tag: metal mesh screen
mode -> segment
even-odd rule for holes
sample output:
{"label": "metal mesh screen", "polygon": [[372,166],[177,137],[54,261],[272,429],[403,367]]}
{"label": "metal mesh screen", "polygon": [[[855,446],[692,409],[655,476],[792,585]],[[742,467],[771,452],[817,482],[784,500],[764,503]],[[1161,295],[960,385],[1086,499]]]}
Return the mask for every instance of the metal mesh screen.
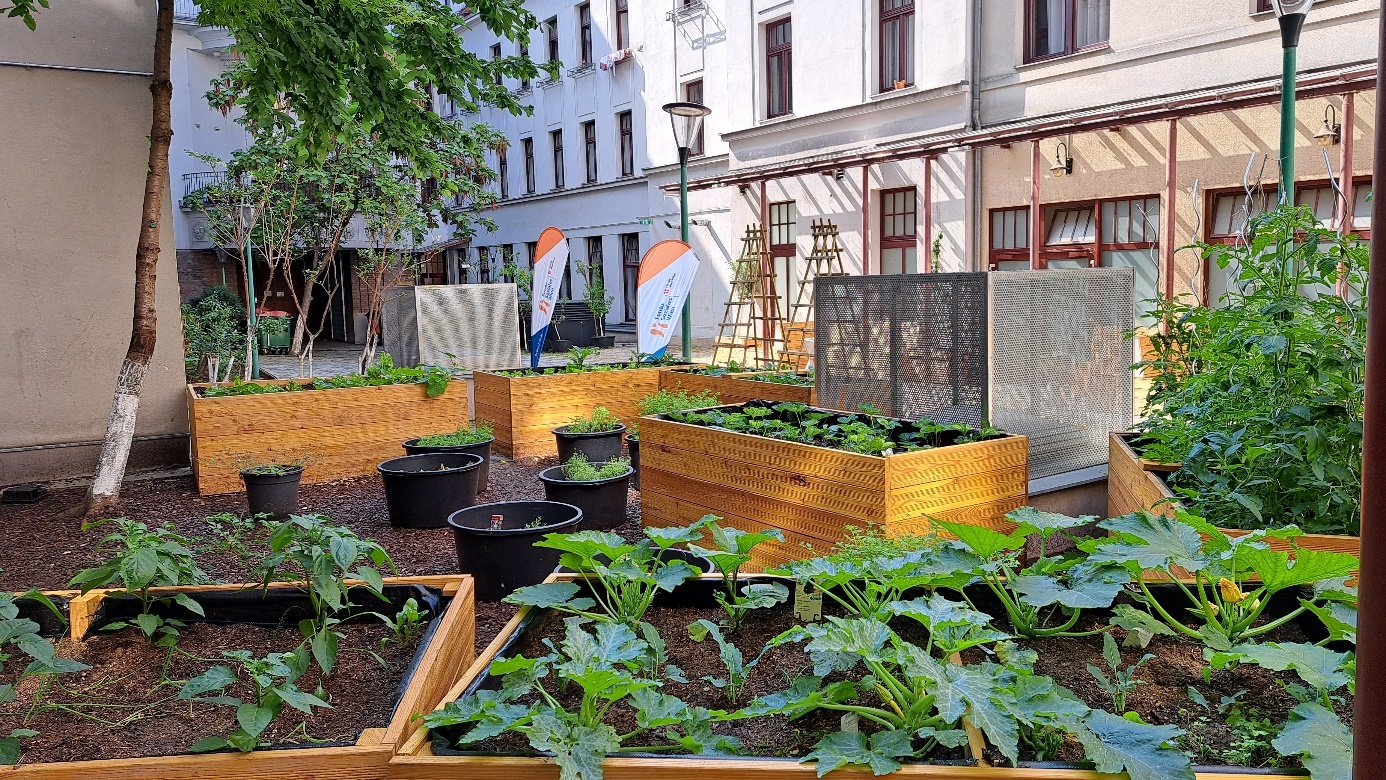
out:
{"label": "metal mesh screen", "polygon": [[385,304],[381,326],[381,334],[384,351],[390,355],[396,365],[411,367],[419,364],[419,350],[415,295],[415,286],[393,288],[386,293]]}
{"label": "metal mesh screen", "polygon": [[891,416],[914,419],[926,416],[942,421],[980,424],[986,403],[986,273],[953,273],[819,278],[814,284],[815,366],[818,402],[823,407],[855,411],[865,402]]}
{"label": "metal mesh screen", "polygon": [[991,347],[991,423],[1007,431],[1030,436],[1029,472],[1033,480],[1107,462],[1109,431],[1127,430],[1133,422],[1133,346],[1123,335],[1134,324],[1134,271],[1128,268],[996,272],[990,275]]}
{"label": "metal mesh screen", "polygon": [[397,288],[387,300],[383,332],[386,348],[399,365],[428,364],[460,369],[483,370],[508,369],[520,365],[518,305],[518,296],[515,284],[491,284],[487,285],[444,285]]}

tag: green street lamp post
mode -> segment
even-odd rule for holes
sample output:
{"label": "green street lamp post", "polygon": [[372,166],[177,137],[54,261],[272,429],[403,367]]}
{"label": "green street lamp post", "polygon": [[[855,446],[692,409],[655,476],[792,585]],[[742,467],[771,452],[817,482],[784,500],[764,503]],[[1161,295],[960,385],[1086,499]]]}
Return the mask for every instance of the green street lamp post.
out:
{"label": "green street lamp post", "polygon": [[1304,22],[1314,0],[1272,0],[1272,5],[1280,27],[1283,53],[1281,99],[1281,115],[1279,149],[1280,178],[1279,199],[1282,204],[1293,205],[1295,197],[1294,188],[1296,78],[1298,45]]}
{"label": "green street lamp post", "polygon": [[[679,152],[680,176],[680,186],[681,240],[685,243],[689,242],[688,172],[688,162],[693,143],[698,136],[705,117],[711,113],[710,109],[698,103],[684,102],[672,102],[661,107],[670,115],[673,132]],[[682,357],[685,362],[692,362],[691,294],[684,301],[682,313]]]}
{"label": "green street lamp post", "polygon": [[249,331],[251,337],[250,352],[250,377],[252,381],[259,379],[259,358],[258,323],[253,264],[253,254],[250,234],[254,221],[254,207],[249,205],[241,205],[240,214],[245,237],[245,257]]}

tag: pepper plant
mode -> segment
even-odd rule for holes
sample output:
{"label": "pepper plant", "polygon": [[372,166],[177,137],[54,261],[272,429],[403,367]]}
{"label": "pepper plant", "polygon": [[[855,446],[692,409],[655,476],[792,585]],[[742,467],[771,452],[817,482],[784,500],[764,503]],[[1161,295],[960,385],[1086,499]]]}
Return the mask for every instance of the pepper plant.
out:
{"label": "pepper plant", "polygon": [[[327,707],[331,706],[316,695],[298,689],[295,682],[307,671],[310,661],[309,653],[301,645],[296,651],[282,653],[272,653],[260,658],[245,650],[224,651],[223,655],[238,667],[239,673],[224,665],[218,665],[187,681],[179,691],[177,698],[181,700],[201,701],[235,707],[237,728],[224,737],[216,736],[204,738],[190,747],[191,752],[206,752],[230,747],[248,753],[260,746],[260,736],[280,714],[284,704],[311,716],[314,707]],[[248,683],[252,691],[252,698],[246,701],[225,694],[226,689],[241,681]]]}
{"label": "pepper plant", "polygon": [[[34,600],[65,622],[63,614],[45,594],[35,590],[31,590],[21,595],[0,592],[0,648],[13,647],[31,659],[28,665],[17,674],[5,673],[6,683],[0,683],[0,705],[8,704],[17,698],[16,687],[29,678],[73,672],[89,669],[88,665],[58,656],[52,643],[40,635],[41,626],[32,619],[20,617],[19,600]],[[20,740],[37,736],[39,732],[30,729],[18,728],[0,738],[0,765],[12,765],[18,763],[21,751]],[[0,650],[0,672],[6,672],[4,666],[12,657],[11,653]]]}
{"label": "pepper plant", "polygon": [[[206,575],[196,564],[192,544],[177,532],[170,522],[152,530],[143,522],[120,518],[83,525],[84,530],[112,522],[118,530],[105,536],[98,544],[98,550],[109,556],[103,564],[77,572],[69,584],[81,587],[83,593],[116,585],[124,592],[139,598],[141,609],[134,622],[143,634],[158,646],[169,646],[176,643],[179,631],[185,624],[179,620],[153,613],[155,608],[175,603],[198,615],[204,615],[202,607],[186,593],[154,594],[152,588],[200,584],[206,582]],[[131,625],[123,620],[105,625],[106,630],[116,630]]]}

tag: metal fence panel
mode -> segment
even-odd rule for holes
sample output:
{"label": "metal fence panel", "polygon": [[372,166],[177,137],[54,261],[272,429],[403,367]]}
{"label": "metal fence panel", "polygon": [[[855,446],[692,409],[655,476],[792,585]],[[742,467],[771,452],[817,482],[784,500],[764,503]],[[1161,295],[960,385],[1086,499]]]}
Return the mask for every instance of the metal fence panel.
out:
{"label": "metal fence panel", "polygon": [[[390,293],[383,330],[387,351],[402,365],[428,364],[460,369],[481,370],[510,369],[520,365],[517,287],[513,284],[440,285],[400,288]],[[401,356],[411,360],[402,363]]]}

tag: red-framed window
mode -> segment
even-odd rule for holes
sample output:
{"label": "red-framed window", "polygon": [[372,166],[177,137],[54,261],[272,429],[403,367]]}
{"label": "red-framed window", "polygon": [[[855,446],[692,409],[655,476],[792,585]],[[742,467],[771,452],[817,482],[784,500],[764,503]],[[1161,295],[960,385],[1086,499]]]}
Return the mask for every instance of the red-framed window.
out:
{"label": "red-framed window", "polygon": [[880,92],[895,90],[897,84],[907,86],[914,83],[914,34],[915,0],[879,0],[879,58]]}
{"label": "red-framed window", "polygon": [[550,132],[554,173],[554,189],[564,189],[566,180],[565,165],[562,128]]}
{"label": "red-framed window", "polygon": [[593,50],[592,19],[590,3],[583,3],[578,6],[579,50],[579,65],[587,65],[594,62]]}
{"label": "red-framed window", "polygon": [[558,29],[558,21],[557,17],[552,17],[544,22],[543,26],[545,31],[547,62],[553,63],[560,60],[559,34]]}
{"label": "red-framed window", "polygon": [[[704,89],[702,79],[687,82],[684,86],[684,98],[686,102],[704,104]],[[704,127],[700,124],[698,130],[691,143],[690,150],[690,156],[700,156],[704,154]]]}
{"label": "red-framed window", "polygon": [[[775,282],[779,315],[785,315],[791,301],[795,299],[798,281],[797,252],[797,206],[793,200],[768,204],[770,251]],[[761,302],[769,304],[769,298]],[[767,331],[766,336],[774,335]]]}
{"label": "red-framed window", "polygon": [[444,252],[430,252],[423,255],[422,261],[418,267],[416,285],[439,285],[447,283],[446,266],[446,258]]}
{"label": "red-framed window", "polygon": [[624,177],[633,176],[635,172],[635,165],[633,119],[632,112],[627,111],[617,114],[619,152],[620,158],[620,175]]}
{"label": "red-framed window", "polygon": [[629,12],[628,6],[629,0],[615,0],[615,14],[617,45],[617,49],[624,49],[630,46]]}
{"label": "red-framed window", "polygon": [[[1204,240],[1209,243],[1228,244],[1238,241],[1246,224],[1251,218],[1275,206],[1276,194],[1274,187],[1264,187],[1250,195],[1241,188],[1209,192],[1205,202],[1207,219]],[[1295,205],[1310,207],[1317,219],[1329,228],[1337,228],[1340,202],[1337,190],[1326,180],[1295,183]],[[1354,179],[1351,193],[1343,193],[1351,202],[1351,217],[1347,232],[1364,239],[1371,239],[1370,201],[1371,185],[1369,176]]]}
{"label": "red-framed window", "polygon": [[508,150],[504,150],[498,153],[498,170],[497,174],[499,183],[499,195],[502,200],[509,197],[508,155]]}
{"label": "red-framed window", "polygon": [[1030,211],[1028,206],[992,209],[990,213],[990,236],[988,257],[990,270],[1016,270],[1029,267]]}
{"label": "red-framed window", "polygon": [[640,249],[639,234],[634,233],[620,234],[620,239],[622,262],[622,294],[624,321],[629,322],[635,322],[637,313],[638,276],[640,260]]}
{"label": "red-framed window", "polygon": [[1105,45],[1109,38],[1111,0],[1025,0],[1025,58],[1027,62],[1041,60],[1087,50]]}
{"label": "red-framed window", "polygon": [[918,273],[917,250],[917,193],[915,187],[909,187],[881,191],[880,238],[881,274]]}
{"label": "red-framed window", "polygon": [[536,179],[535,168],[534,147],[532,138],[525,138],[521,140],[521,145],[524,161],[525,185],[527,194],[533,194],[536,190]]}
{"label": "red-framed window", "polygon": [[[490,47],[490,57],[493,62],[501,59],[502,55],[502,50],[501,46],[498,42]],[[498,71],[493,77],[494,84],[498,86],[503,86],[503,77]]]}
{"label": "red-framed window", "polygon": [[790,18],[785,18],[766,25],[766,61],[767,117],[772,118],[792,114],[792,31]]}
{"label": "red-framed window", "polygon": [[581,124],[584,144],[585,179],[586,183],[595,183],[598,179],[597,156],[597,138],[595,120],[591,120]]}

